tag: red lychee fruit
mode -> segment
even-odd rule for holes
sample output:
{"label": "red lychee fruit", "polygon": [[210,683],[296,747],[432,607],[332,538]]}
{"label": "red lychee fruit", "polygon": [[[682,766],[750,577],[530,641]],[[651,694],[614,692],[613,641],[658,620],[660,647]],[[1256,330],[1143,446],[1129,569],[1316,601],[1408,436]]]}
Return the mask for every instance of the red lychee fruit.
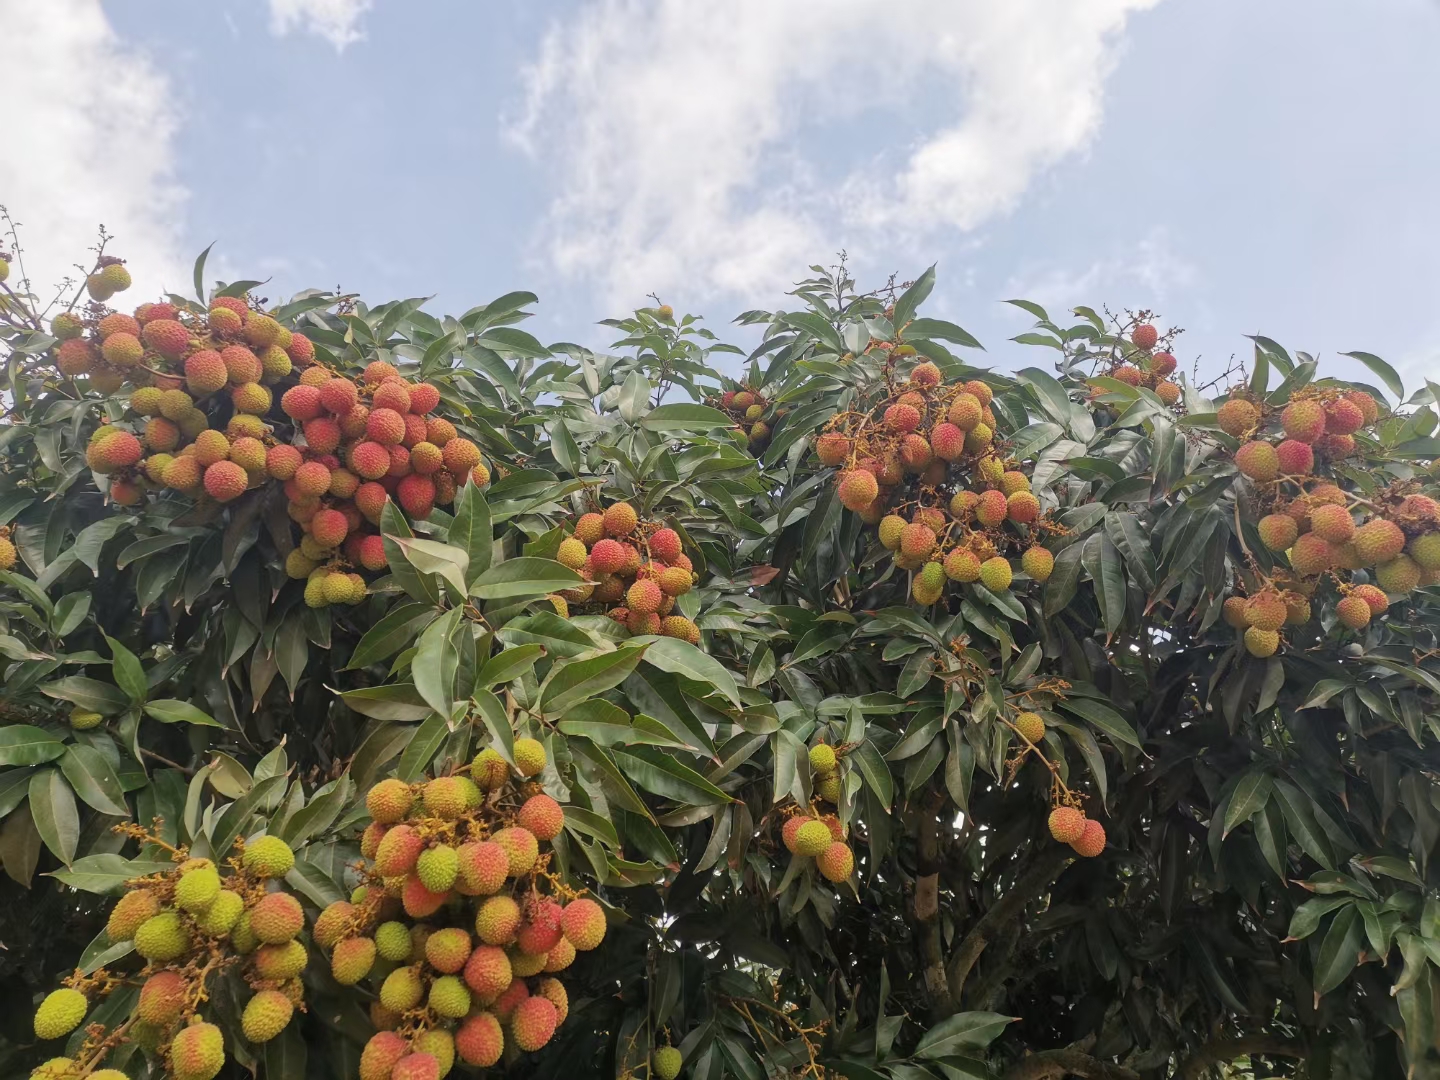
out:
{"label": "red lychee fruit", "polygon": [[1275,448],[1270,443],[1256,440],[1242,445],[1235,454],[1235,461],[1240,473],[1259,482],[1273,481],[1279,474],[1280,464]]}
{"label": "red lychee fruit", "polygon": [[402,507],[412,518],[421,519],[428,517],[434,507],[435,493],[435,484],[430,478],[416,474],[412,474],[401,478],[396,490],[396,497]]}
{"label": "red lychee fruit", "polygon": [[1086,817],[1079,809],[1067,806],[1060,806],[1051,811],[1048,820],[1048,827],[1052,838],[1059,842],[1070,844],[1080,839],[1085,829]]}
{"label": "red lychee fruit", "polygon": [[370,522],[377,522],[390,498],[389,494],[381,484],[371,481],[360,485],[353,496],[353,500],[357,508]]}
{"label": "red lychee fruit", "polygon": [[446,469],[458,475],[463,475],[481,463],[481,455],[477,446],[468,439],[456,437],[447,441],[442,448],[442,459]]}
{"label": "red lychee fruit", "polygon": [[1365,425],[1365,417],[1360,407],[1352,401],[1342,397],[1330,403],[1325,409],[1324,430],[1328,433],[1338,435],[1351,435]]}
{"label": "red lychee fruit", "polygon": [[904,467],[910,471],[917,473],[922,471],[933,461],[933,451],[929,441],[919,434],[912,433],[904,437],[901,443],[900,459]]}
{"label": "red lychee fruit", "polygon": [[407,412],[402,418],[405,423],[406,432],[402,442],[403,447],[411,448],[425,441],[427,427],[424,417]]}
{"label": "red lychee fruit", "polygon": [[831,467],[839,466],[847,459],[851,451],[851,441],[839,432],[830,432],[821,435],[816,443],[816,455],[824,466]]}
{"label": "red lychee fruit", "polygon": [[915,385],[928,388],[938,385],[941,380],[941,373],[937,365],[929,361],[925,361],[916,365],[911,372],[911,380]]}
{"label": "red lychee fruit", "polygon": [[1283,551],[1289,549],[1294,543],[1299,533],[1298,526],[1293,517],[1282,513],[1266,515],[1258,522],[1258,532],[1262,542],[1271,551]]}
{"label": "red lychee fruit", "polygon": [[367,386],[376,386],[390,378],[398,378],[399,374],[396,368],[387,362],[381,361],[374,361],[366,366],[362,375],[363,380]]}
{"label": "red lychee fruit", "polygon": [[386,475],[391,467],[391,457],[386,447],[376,442],[366,441],[355,444],[351,449],[348,458],[350,468],[360,476],[368,480],[375,480]]}
{"label": "red lychee fruit", "polygon": [[947,421],[939,424],[931,431],[930,442],[935,456],[945,461],[955,461],[962,455],[964,448],[964,432],[957,426]]}
{"label": "red lychee fruit", "polygon": [[919,425],[921,418],[920,412],[915,408],[906,404],[896,404],[889,407],[884,414],[885,425],[892,431],[901,434],[913,431]]}
{"label": "red lychee fruit", "polygon": [[1334,548],[1321,537],[1312,532],[1299,536],[1290,550],[1291,567],[1302,577],[1312,577],[1328,570],[1334,565],[1335,553]]}
{"label": "red lychee fruit", "polygon": [[1106,835],[1102,825],[1094,819],[1085,819],[1082,835],[1071,843],[1072,848],[1083,857],[1090,858],[1099,856],[1104,850],[1106,843]]}
{"label": "red lychee fruit", "polygon": [[1280,416],[1281,426],[1288,438],[1307,443],[1313,442],[1326,431],[1326,413],[1322,405],[1316,400],[1308,400],[1293,401],[1283,409]]}
{"label": "red lychee fruit", "polygon": [[1275,452],[1280,472],[1287,475],[1305,475],[1312,471],[1314,464],[1314,452],[1308,443],[1293,439],[1285,439],[1275,448]]}
{"label": "red lychee fruit", "polygon": [[1353,540],[1356,550],[1364,565],[1375,566],[1392,560],[1404,550],[1405,534],[1394,522],[1380,518],[1374,518],[1357,528]]}
{"label": "red lychee fruit", "polygon": [[407,384],[397,379],[389,379],[376,386],[372,399],[372,410],[387,409],[403,414],[410,412],[410,392]]}
{"label": "red lychee fruit", "polygon": [[667,563],[672,563],[681,554],[681,541],[679,535],[673,529],[663,528],[654,533],[650,538],[649,543],[650,550],[653,555]]}
{"label": "red lychee fruit", "polygon": [[1220,406],[1216,414],[1217,423],[1226,433],[1239,438],[1254,429],[1259,419],[1259,412],[1251,402],[1240,398],[1232,398]]}
{"label": "red lychee fruit", "polygon": [[145,344],[170,360],[183,357],[191,339],[188,330],[180,323],[171,319],[162,319],[149,322],[144,326],[141,336]]}
{"label": "red lychee fruit", "polygon": [[234,499],[244,492],[248,486],[248,475],[240,465],[227,460],[213,463],[206,468],[204,475],[204,487],[209,496],[220,502],[226,502]]}
{"label": "red lychee fruit", "polygon": [[372,441],[385,445],[399,444],[403,439],[406,431],[405,423],[400,413],[390,408],[373,408],[368,418],[366,428],[366,436]]}
{"label": "red lychee fruit", "polygon": [[1155,346],[1158,340],[1158,330],[1152,325],[1148,323],[1137,325],[1132,332],[1131,341],[1136,347],[1142,350],[1150,350]]}
{"label": "red lychee fruit", "polygon": [[1154,353],[1150,363],[1150,371],[1161,378],[1165,377],[1176,371],[1177,363],[1175,357],[1167,352]]}
{"label": "red lychee fruit", "polygon": [[319,496],[327,493],[331,482],[331,471],[323,464],[317,461],[307,461],[298,467],[292,479],[297,491],[306,496]]}
{"label": "red lychee fruit", "polygon": [[[838,490],[840,501],[846,508],[857,512],[872,504],[879,495],[879,486],[875,476],[868,471],[857,469],[844,474],[839,483]],[[928,442],[926,448],[928,454]]]}
{"label": "red lychee fruit", "polygon": [[[281,409],[287,416],[300,421],[312,420],[320,416],[323,410],[318,388],[301,384],[288,389],[281,397]],[[336,430],[338,435],[338,424]]]}
{"label": "red lychee fruit", "polygon": [[1332,544],[1346,544],[1354,538],[1356,531],[1355,523],[1348,509],[1339,505],[1327,504],[1314,507],[1310,513],[1312,531]]}

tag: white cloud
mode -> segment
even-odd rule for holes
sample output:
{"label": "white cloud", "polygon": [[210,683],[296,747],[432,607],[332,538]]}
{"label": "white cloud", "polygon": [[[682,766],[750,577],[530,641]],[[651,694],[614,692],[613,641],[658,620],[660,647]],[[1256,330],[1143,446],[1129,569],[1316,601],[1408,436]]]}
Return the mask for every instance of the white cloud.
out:
{"label": "white cloud", "polygon": [[[7,111],[5,140],[0,145],[0,199],[21,226],[24,266],[38,295],[47,300],[62,277],[76,274],[72,264],[92,262],[98,224],[103,223],[115,239],[108,252],[126,258],[136,284],[131,296],[153,297],[165,289],[188,291],[189,262],[180,255],[184,191],[173,179],[173,141],[178,119],[169,82],[147,58],[118,39],[97,0],[0,0],[0,40],[25,44],[6,53],[6,84],[24,90]],[[0,246],[9,247],[9,237],[0,237]]]}
{"label": "white cloud", "polygon": [[[1023,267],[1008,280],[1002,290],[1005,296],[1035,300],[1057,317],[1078,305],[1099,305],[1109,296],[1123,293],[1131,307],[1162,308],[1167,300],[1196,284],[1200,276],[1195,265],[1174,250],[1166,230],[1156,227],[1137,241],[1120,246],[1096,259],[1082,270],[1040,265]],[[1012,308],[1017,318],[1030,319],[1021,309]]]}
{"label": "white cloud", "polygon": [[[1101,123],[1103,88],[1128,16],[1159,0],[832,0],[821,7],[802,0],[601,0],[551,25],[537,59],[527,68],[525,106],[508,127],[509,136],[554,169],[560,188],[550,211],[548,254],[562,272],[600,276],[616,300],[679,283],[744,295],[767,292],[837,245],[886,247],[943,227],[971,230],[1014,207],[1038,174],[1086,146]],[[825,161],[796,149],[801,144],[821,148]],[[923,125],[908,146],[906,132]]]}
{"label": "white cloud", "polygon": [[271,16],[271,31],[282,36],[296,30],[314,33],[330,42],[338,51],[365,38],[359,26],[361,18],[372,6],[372,0],[268,0]]}

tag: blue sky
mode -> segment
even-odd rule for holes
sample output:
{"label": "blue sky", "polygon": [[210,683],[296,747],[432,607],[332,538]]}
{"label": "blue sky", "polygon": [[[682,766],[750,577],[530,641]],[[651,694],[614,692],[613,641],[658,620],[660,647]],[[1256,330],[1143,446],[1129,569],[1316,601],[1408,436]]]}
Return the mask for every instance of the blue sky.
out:
{"label": "blue sky", "polygon": [[845,247],[863,282],[940,263],[932,310],[974,331],[1001,369],[1038,360],[1007,341],[1027,320],[997,301],[1017,295],[1066,306],[1157,307],[1164,323],[1185,326],[1180,359],[1212,371],[1257,331],[1311,352],[1376,351],[1416,381],[1440,374],[1440,268],[1431,251],[1440,232],[1439,5],[1433,0],[829,0],[591,0],[542,4],[445,0],[126,0],[0,0],[0,40],[23,43],[8,60],[10,85],[27,87],[25,116],[0,145],[0,199],[26,226],[32,276],[49,281],[79,255],[96,220],[109,225],[143,286],[187,288],[193,254],[215,240],[214,271],[273,279],[268,295],[337,284],[374,300],[436,293],[432,309],[456,312],[518,287],[542,297],[530,328],[543,339],[606,343],[595,322],[659,295],[678,308],[704,313],[717,333],[745,306],[779,304],[786,284]]}

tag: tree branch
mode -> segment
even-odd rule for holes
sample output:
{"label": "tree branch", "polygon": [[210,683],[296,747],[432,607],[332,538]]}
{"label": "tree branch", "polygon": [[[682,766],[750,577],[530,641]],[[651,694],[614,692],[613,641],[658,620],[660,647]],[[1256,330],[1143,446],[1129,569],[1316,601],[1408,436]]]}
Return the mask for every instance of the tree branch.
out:
{"label": "tree branch", "polygon": [[954,1014],[957,1006],[947,978],[939,915],[938,879],[940,866],[937,809],[932,804],[921,807],[917,841],[917,875],[913,900],[913,914],[924,983],[930,999],[932,1013],[939,1019]]}
{"label": "tree branch", "polygon": [[1140,1080],[1140,1074],[1128,1068],[1098,1059],[1080,1050],[1065,1048],[1042,1051],[1026,1056],[1004,1073],[1003,1080],[1061,1080],[1065,1077],[1075,1076],[1091,1080]]}
{"label": "tree branch", "polygon": [[1068,867],[1075,857],[1070,848],[1060,845],[1048,847],[1031,869],[1020,877],[1004,896],[975,923],[950,958],[947,975],[950,999],[960,1002],[967,977],[986,946],[1011,922],[1022,914],[1026,904],[1033,900]]}
{"label": "tree branch", "polygon": [[1176,1080],[1200,1080],[1206,1069],[1213,1065],[1233,1061],[1242,1056],[1252,1055],[1279,1056],[1302,1059],[1307,1056],[1307,1051],[1303,1044],[1296,1041],[1270,1035],[1251,1035],[1232,1038],[1215,1038],[1200,1046],[1176,1073]]}

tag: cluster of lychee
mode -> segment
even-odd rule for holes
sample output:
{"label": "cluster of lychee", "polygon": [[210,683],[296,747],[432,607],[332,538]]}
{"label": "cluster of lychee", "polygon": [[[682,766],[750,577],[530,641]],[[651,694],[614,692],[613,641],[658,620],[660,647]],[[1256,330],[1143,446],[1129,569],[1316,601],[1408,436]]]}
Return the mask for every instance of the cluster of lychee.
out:
{"label": "cluster of lychee", "polygon": [[[91,438],[86,459],[95,472],[110,476],[110,500],[121,505],[137,504],[148,490],[166,489],[224,504],[272,481],[282,483],[290,517],[302,528],[302,539],[285,561],[288,575],[306,580],[305,601],[310,607],[359,603],[366,595],[366,581],[356,570],[380,571],[387,563],[377,524],[392,497],[411,518],[424,519],[436,505],[449,505],[467,479],[483,486],[490,478],[479,448],[435,412],[442,396],[432,384],[407,380],[387,361],[371,362],[357,381],[317,364],[312,341],[237,297],[216,297],[203,318],[166,303],[142,304],[131,316],[93,306],[86,318],[64,313],[52,321],[58,367],[68,377],[89,374],[92,386],[110,393],[129,380],[131,421],[100,426]],[[103,369],[116,375],[98,385],[95,374]]]}
{"label": "cluster of lychee", "polygon": [[571,534],[561,541],[556,556],[557,561],[583,575],[587,582],[548,597],[558,614],[568,617],[572,606],[594,605],[635,635],[659,634],[699,645],[702,636],[695,622],[674,612],[677,598],[690,591],[697,579],[691,559],[683,553],[681,537],[674,529],[652,522],[642,522],[629,502],[617,502],[601,510],[584,513],[574,521]]}
{"label": "cluster of lychee", "polygon": [[1236,468],[1259,484],[1312,474],[1318,462],[1333,462],[1350,456],[1356,452],[1355,434],[1378,420],[1378,402],[1366,391],[1311,387],[1298,393],[1278,412],[1242,393],[1234,393],[1217,409],[1216,422],[1227,434],[1247,440],[1235,451]]}
{"label": "cluster of lychee", "polygon": [[367,793],[366,804],[373,820],[362,835],[363,881],[349,900],[333,903],[316,918],[313,941],[328,953],[332,975],[343,986],[366,982],[378,995],[369,1013],[377,1031],[364,1048],[360,1062],[360,1080],[439,1080],[459,1060],[472,1066],[494,1066],[509,1043],[521,1051],[535,1051],[547,1044],[570,1009],[566,988],[555,975],[570,966],[577,952],[597,948],[606,933],[605,911],[595,900],[576,894],[548,872],[549,856],[541,851],[564,827],[564,808],[532,781],[547,764],[542,744],[525,737],[513,743],[514,771],[496,749],[482,749],[466,772],[437,777],[413,786],[393,778],[380,781]]}
{"label": "cluster of lychee", "polygon": [[1178,367],[1175,356],[1166,349],[1160,347],[1160,335],[1155,326],[1146,321],[1134,326],[1130,334],[1131,348],[1126,350],[1123,355],[1110,358],[1105,369],[1099,372],[1133,387],[1143,387],[1152,390],[1166,406],[1174,406],[1181,398],[1181,387],[1170,379]]}
{"label": "cluster of lychee", "polygon": [[913,367],[908,384],[894,388],[867,413],[845,413],[834,418],[815,442],[820,463],[837,468],[838,496],[842,504],[876,526],[881,544],[894,553],[897,567],[912,572],[911,595],[924,606],[940,601],[948,582],[979,583],[995,593],[1010,589],[1015,576],[1012,564],[1002,551],[1018,551],[1021,570],[1033,580],[1044,583],[1053,571],[1054,555],[1038,541],[1048,524],[1025,472],[1008,466],[995,445],[997,421],[991,407],[991,388],[979,379],[943,386],[938,366],[926,360]]}
{"label": "cluster of lychee", "polygon": [[726,391],[709,402],[735,420],[738,429],[746,436],[748,447],[755,453],[762,452],[769,443],[771,435],[771,425],[766,422],[765,417],[770,404],[760,391],[747,384],[741,384],[739,389]]}
{"label": "cluster of lychee", "polygon": [[278,837],[262,836],[250,842],[222,870],[207,858],[188,858],[178,850],[176,869],[127,882],[126,890],[110,913],[106,930],[111,943],[129,942],[146,965],[132,977],[112,975],[103,968],[90,977],[78,973],[43,1000],[34,1018],[35,1035],[41,1040],[59,1039],[82,1025],[92,997],[101,997],[132,981],[141,983],[133,1015],[124,1027],[108,1033],[96,1024],[76,1057],[52,1058],[31,1075],[38,1080],[77,1080],[122,1042],[132,1042],[164,1062],[174,1080],[212,1080],[226,1061],[224,1033],[199,1015],[223,972],[238,968],[251,994],[241,1016],[241,1033],[250,1044],[262,1044],[277,1036],[303,1006],[304,990],[300,977],[309,956],[300,938],[305,916],[298,899],[278,887],[278,882],[295,864],[294,852]]}
{"label": "cluster of lychee", "polygon": [[[854,853],[846,841],[847,834],[843,824],[834,813],[819,814],[813,807],[801,808],[784,820],[781,831],[782,844],[797,858],[813,859],[816,870],[831,883],[847,882],[854,869]],[[817,798],[833,803],[839,802],[841,784],[839,759],[834,747],[822,742],[810,748],[809,759]]]}
{"label": "cluster of lychee", "polygon": [[1052,838],[1058,842],[1069,844],[1076,853],[1087,858],[1097,857],[1103,852],[1106,845],[1106,834],[1101,822],[1087,817],[1081,807],[1068,803],[1063,803],[1053,808],[1048,818],[1048,827]]}
{"label": "cluster of lychee", "polygon": [[[1229,435],[1247,439],[1235,453],[1236,468],[1255,483],[1261,515],[1256,526],[1261,541],[1269,551],[1286,556],[1290,570],[1267,574],[1247,596],[1231,596],[1222,607],[1225,621],[1243,632],[1246,650],[1258,657],[1270,657],[1280,648],[1282,627],[1307,623],[1312,615],[1311,599],[1327,575],[1337,583],[1336,621],[1356,631],[1387,611],[1391,597],[1402,596],[1423,585],[1440,583],[1440,503],[1405,481],[1358,498],[1335,483],[1312,475],[1318,462],[1349,456],[1355,450],[1354,433],[1378,419],[1376,400],[1365,391],[1320,389],[1299,394],[1274,417],[1250,398],[1234,395],[1217,410],[1217,422]],[[1353,572],[1363,570],[1372,581],[1354,583]],[[1280,429],[1266,438],[1261,432],[1273,423]]]}
{"label": "cluster of lychee", "polygon": [[[1356,500],[1332,482],[1313,484],[1292,499],[1279,496],[1273,510],[1260,519],[1256,530],[1267,549],[1288,555],[1291,574],[1271,573],[1247,596],[1230,596],[1222,607],[1225,621],[1243,632],[1246,649],[1257,657],[1269,657],[1278,650],[1284,625],[1303,625],[1311,619],[1311,599],[1326,576],[1336,581],[1335,618],[1346,628],[1359,631],[1388,610],[1392,597],[1402,597],[1420,586],[1440,584],[1440,501],[1426,494],[1393,491]],[[1365,570],[1372,581],[1354,582],[1354,571]]]}

